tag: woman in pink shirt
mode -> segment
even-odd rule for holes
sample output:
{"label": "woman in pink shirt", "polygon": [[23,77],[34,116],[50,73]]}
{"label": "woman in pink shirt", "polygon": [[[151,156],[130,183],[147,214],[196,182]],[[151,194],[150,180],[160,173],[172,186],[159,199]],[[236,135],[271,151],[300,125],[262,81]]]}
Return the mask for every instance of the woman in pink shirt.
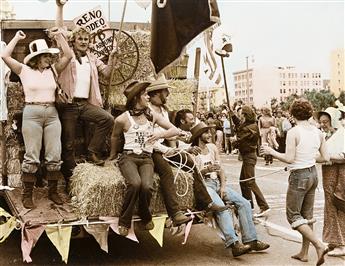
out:
{"label": "woman in pink shirt", "polygon": [[53,34],[54,38],[60,42],[64,55],[53,65],[53,55],[59,53],[59,49],[55,48],[48,48],[44,39],[39,39],[34,41],[29,44],[30,54],[24,58],[24,65],[10,56],[19,40],[27,38],[23,31],[17,31],[16,35],[9,43],[1,56],[4,61],[12,71],[20,77],[24,92],[25,98],[25,106],[23,112],[23,118],[22,131],[25,147],[25,153],[22,165],[22,180],[24,184],[23,198],[22,200],[24,207],[30,209],[35,208],[32,198],[33,187],[36,180],[35,173],[37,172],[40,161],[40,153],[43,139],[45,151],[45,164],[48,174],[49,198],[57,204],[63,203],[57,192],[57,182],[60,175],[61,159],[61,126],[55,104],[55,96],[56,84],[54,76],[53,69],[59,74],[66,66],[72,57],[67,44],[59,31]]}

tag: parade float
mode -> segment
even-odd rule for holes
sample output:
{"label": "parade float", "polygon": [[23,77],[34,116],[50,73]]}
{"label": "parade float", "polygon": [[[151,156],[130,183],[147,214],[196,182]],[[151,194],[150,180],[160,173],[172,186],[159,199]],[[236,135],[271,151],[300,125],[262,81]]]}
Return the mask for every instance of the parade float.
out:
{"label": "parade float", "polygon": [[[48,200],[44,167],[39,170],[33,199],[38,207],[34,209],[24,209],[21,200],[22,187],[21,180],[21,163],[24,153],[24,146],[20,130],[21,126],[20,116],[24,105],[24,98],[21,85],[15,77],[11,75],[10,80],[6,85],[8,115],[6,120],[1,122],[1,194],[8,204],[0,209],[0,242],[4,241],[13,230],[21,230],[23,261],[31,263],[30,252],[44,231],[60,253],[63,261],[67,263],[70,238],[81,237],[87,233],[94,236],[102,249],[108,251],[107,240],[109,228],[118,233],[117,224],[125,188],[125,182],[115,162],[107,162],[104,168],[84,162],[83,157],[92,129],[92,124],[80,124],[76,144],[76,150],[79,162],[71,179],[70,196],[63,192],[64,184],[61,180],[60,193],[66,203],[57,206]],[[192,97],[197,87],[197,80],[186,80],[188,56],[183,55],[182,48],[199,33],[214,23],[210,19],[189,37],[182,40],[169,58],[165,58],[161,54],[168,46],[164,45],[155,52],[152,51],[153,42],[152,31],[149,24],[139,23],[116,23],[107,23],[100,8],[97,7],[82,14],[72,21],[67,22],[67,27],[72,28],[77,25],[87,28],[92,33],[92,44],[91,51],[101,59],[106,61],[110,51],[116,47],[120,63],[118,67],[113,69],[110,81],[99,79],[106,109],[114,114],[122,111],[124,102],[123,90],[133,80],[143,80],[160,72],[166,74],[175,88],[171,93],[167,104],[171,111],[186,108],[192,109]],[[34,39],[43,38],[50,42],[45,30],[54,26],[54,21],[21,21],[10,20],[2,22],[2,40],[8,42],[19,28],[30,36],[16,48],[13,55],[21,62],[27,53],[27,44]],[[173,225],[167,219],[166,211],[159,186],[159,176],[154,174],[154,191],[150,207],[152,211],[155,228],[149,232],[162,246],[164,227]],[[193,212],[194,200],[192,174],[175,168],[175,180],[181,209],[186,210],[186,214],[193,217],[200,212]],[[183,238],[181,242],[186,242],[193,220],[183,227],[171,230],[182,232]],[[127,237],[134,241],[138,241],[135,235],[135,222],[141,220],[134,216],[132,229]],[[156,19],[166,14],[159,14],[165,7],[156,7]],[[155,40],[160,38],[155,31]],[[151,60],[154,53],[156,59]],[[86,22],[85,16],[90,16]],[[164,62],[158,62],[161,58]]]}

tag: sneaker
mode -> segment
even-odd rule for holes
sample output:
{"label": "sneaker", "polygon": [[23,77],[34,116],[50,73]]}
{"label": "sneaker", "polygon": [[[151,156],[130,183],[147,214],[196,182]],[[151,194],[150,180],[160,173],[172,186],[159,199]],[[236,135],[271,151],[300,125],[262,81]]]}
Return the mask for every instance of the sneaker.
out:
{"label": "sneaker", "polygon": [[251,250],[251,246],[246,244],[242,244],[237,241],[236,242],[230,245],[230,247],[232,251],[233,257],[237,257],[247,253]]}
{"label": "sneaker", "polygon": [[176,213],[175,214],[172,218],[174,227],[175,226],[177,226],[187,223],[192,220],[192,217],[191,216],[187,216],[185,215],[180,211]]}
{"label": "sneaker", "polygon": [[268,244],[258,240],[255,240],[247,243],[244,243],[250,246],[252,251],[260,251],[268,249],[271,246]]}
{"label": "sneaker", "polygon": [[271,209],[269,208],[265,210],[260,210],[260,212],[253,215],[255,218],[266,216],[266,213],[267,215],[269,211],[270,213]]}
{"label": "sneaker", "polygon": [[129,232],[129,228],[125,226],[118,226],[119,232],[120,235],[123,236],[127,236]]}

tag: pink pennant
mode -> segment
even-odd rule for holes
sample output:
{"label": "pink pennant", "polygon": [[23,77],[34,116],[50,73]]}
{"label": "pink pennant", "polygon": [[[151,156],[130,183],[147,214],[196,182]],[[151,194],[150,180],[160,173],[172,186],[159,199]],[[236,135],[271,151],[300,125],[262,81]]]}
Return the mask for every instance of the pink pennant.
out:
{"label": "pink pennant", "polygon": [[193,220],[195,216],[194,215],[188,208],[187,211],[190,215],[192,219],[191,222],[190,220],[186,226],[185,230],[184,241],[182,243],[183,245],[186,244],[191,228],[192,224],[193,224]]}
{"label": "pink pennant", "polygon": [[[119,234],[118,226],[118,222],[119,218],[117,217],[100,217],[100,219],[106,221],[110,223],[110,228],[117,234]],[[135,234],[134,229],[134,222],[132,219],[131,225],[131,229],[130,227],[129,232],[127,236],[125,237],[131,240],[139,243],[139,242]]]}
{"label": "pink pennant", "polygon": [[33,248],[44,231],[46,226],[42,225],[29,225],[22,223],[21,224],[21,237],[22,235],[21,244],[22,254],[23,258],[23,262],[27,262],[28,263],[32,262],[32,260],[30,256],[30,254]]}

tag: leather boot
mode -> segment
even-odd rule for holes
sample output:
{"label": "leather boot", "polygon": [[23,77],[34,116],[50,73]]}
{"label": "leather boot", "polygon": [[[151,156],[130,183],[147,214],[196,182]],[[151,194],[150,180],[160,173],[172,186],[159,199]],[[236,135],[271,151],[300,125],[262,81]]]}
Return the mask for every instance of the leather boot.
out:
{"label": "leather boot", "polygon": [[174,226],[179,226],[179,225],[187,223],[192,220],[192,217],[184,215],[182,211],[178,211],[180,212],[175,213],[173,217],[172,218]]}
{"label": "leather boot", "polygon": [[48,180],[48,198],[54,202],[54,203],[58,205],[62,205],[63,203],[62,199],[60,197],[57,192],[57,187],[58,181],[56,180]]}
{"label": "leather boot", "polygon": [[92,163],[97,166],[104,166],[105,162],[104,160],[97,158],[99,157],[95,154],[97,153],[89,152],[88,157],[88,162]]}
{"label": "leather boot", "polygon": [[34,182],[24,182],[24,187],[22,197],[22,202],[24,207],[28,209],[33,209],[36,207],[33,202],[32,195],[33,197],[33,192]]}
{"label": "leather boot", "polygon": [[251,246],[247,244],[242,244],[237,241],[236,242],[230,245],[230,246],[232,250],[233,257],[237,257],[249,252],[251,250]]}

